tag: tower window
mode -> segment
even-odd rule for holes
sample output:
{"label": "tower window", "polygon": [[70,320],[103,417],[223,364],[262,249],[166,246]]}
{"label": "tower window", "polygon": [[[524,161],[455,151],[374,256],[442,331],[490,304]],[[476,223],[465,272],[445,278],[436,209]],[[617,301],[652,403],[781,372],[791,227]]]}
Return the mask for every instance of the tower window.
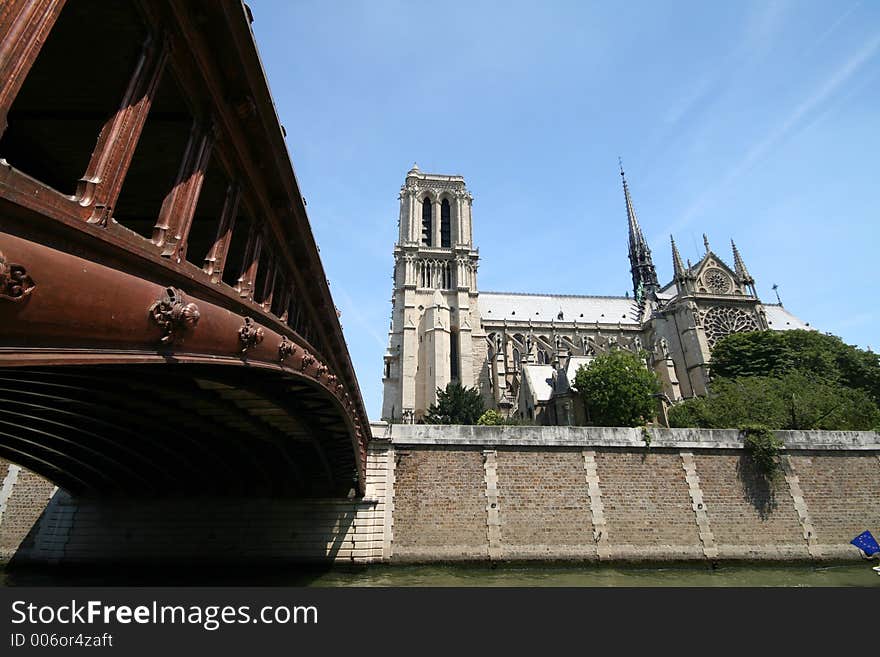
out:
{"label": "tower window", "polygon": [[453,328],[450,334],[450,375],[452,381],[458,381],[460,378],[459,363],[459,331]]}
{"label": "tower window", "polygon": [[451,247],[450,216],[450,205],[448,199],[443,199],[441,206],[441,247],[446,248]]}
{"label": "tower window", "polygon": [[432,204],[429,198],[423,200],[422,209],[422,244],[428,246],[432,246]]}

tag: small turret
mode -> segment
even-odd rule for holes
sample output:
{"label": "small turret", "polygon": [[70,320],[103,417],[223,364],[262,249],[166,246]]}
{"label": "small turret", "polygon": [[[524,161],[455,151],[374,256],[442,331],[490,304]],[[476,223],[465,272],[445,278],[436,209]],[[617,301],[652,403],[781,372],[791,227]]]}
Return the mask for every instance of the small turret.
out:
{"label": "small turret", "polygon": [[690,284],[693,280],[690,261],[688,261],[688,266],[685,267],[679,252],[673,236],[670,235],[673,265],[674,280],[680,292],[689,291]]}
{"label": "small turret", "polygon": [[736,274],[742,283],[750,288],[753,296],[756,296],[754,287],[755,281],[748,271],[738,250],[733,240],[731,240],[731,244],[733,252],[735,269]]}

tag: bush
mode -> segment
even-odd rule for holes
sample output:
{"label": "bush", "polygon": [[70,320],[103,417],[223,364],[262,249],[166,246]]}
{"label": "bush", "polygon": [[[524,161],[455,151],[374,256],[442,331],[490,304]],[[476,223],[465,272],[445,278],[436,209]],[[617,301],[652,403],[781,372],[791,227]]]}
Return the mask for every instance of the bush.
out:
{"label": "bush", "polygon": [[471,425],[477,423],[479,417],[483,414],[485,409],[479,392],[473,388],[465,388],[456,382],[450,382],[444,390],[437,388],[437,403],[431,405],[426,413],[425,422],[432,424],[448,424]]}
{"label": "bush", "polygon": [[740,428],[743,438],[744,447],[751,457],[758,471],[770,479],[780,470],[780,450],[783,444],[767,426],[756,424],[751,425],[745,425]]}
{"label": "bush", "polygon": [[615,350],[598,356],[588,366],[581,366],[576,373],[575,385],[585,404],[589,423],[599,426],[639,426],[653,419],[656,408],[655,396],[660,390],[660,384],[654,372],[646,368],[643,354],[639,355],[623,350]]}
{"label": "bush", "polygon": [[477,424],[480,425],[496,426],[506,424],[505,419],[501,413],[496,410],[490,409],[483,413],[478,419]]}

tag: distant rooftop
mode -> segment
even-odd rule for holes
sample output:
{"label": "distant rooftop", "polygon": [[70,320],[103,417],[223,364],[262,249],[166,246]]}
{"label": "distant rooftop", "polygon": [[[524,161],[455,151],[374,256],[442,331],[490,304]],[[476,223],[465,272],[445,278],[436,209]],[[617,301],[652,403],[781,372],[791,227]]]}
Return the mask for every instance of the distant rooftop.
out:
{"label": "distant rooftop", "polygon": [[793,330],[797,329],[814,330],[811,326],[793,315],[781,305],[773,304],[763,304],[770,330]]}

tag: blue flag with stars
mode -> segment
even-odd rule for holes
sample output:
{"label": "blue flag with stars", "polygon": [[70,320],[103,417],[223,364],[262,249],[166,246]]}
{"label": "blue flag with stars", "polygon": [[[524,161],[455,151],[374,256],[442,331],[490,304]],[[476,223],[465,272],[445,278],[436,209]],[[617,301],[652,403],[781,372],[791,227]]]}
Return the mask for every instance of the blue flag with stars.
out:
{"label": "blue flag with stars", "polygon": [[871,556],[880,553],[880,546],[870,531],[867,530],[862,533],[849,542],[861,550],[868,556]]}

